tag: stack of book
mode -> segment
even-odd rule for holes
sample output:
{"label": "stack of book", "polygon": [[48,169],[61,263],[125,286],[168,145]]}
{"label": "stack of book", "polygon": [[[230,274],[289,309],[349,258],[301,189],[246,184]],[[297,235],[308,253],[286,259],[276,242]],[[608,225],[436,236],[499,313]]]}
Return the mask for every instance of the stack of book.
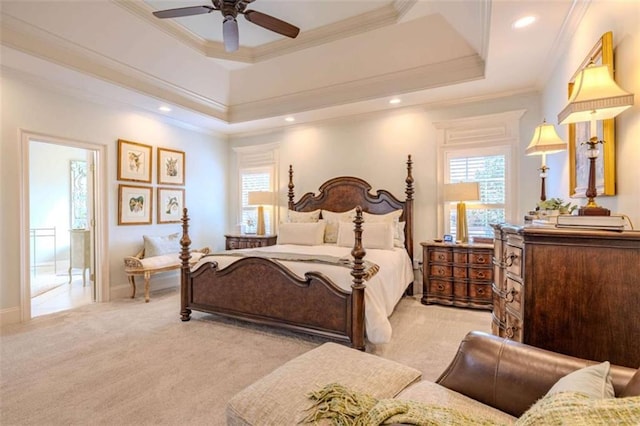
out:
{"label": "stack of book", "polygon": [[620,231],[624,230],[627,223],[625,217],[620,215],[602,216],[586,216],[564,215],[557,216],[557,228],[587,228],[592,229],[615,230]]}

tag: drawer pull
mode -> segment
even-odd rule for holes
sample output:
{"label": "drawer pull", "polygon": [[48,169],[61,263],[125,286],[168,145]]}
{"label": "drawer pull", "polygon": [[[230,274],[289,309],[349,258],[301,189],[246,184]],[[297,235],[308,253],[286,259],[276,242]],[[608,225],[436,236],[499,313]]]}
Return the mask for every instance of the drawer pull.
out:
{"label": "drawer pull", "polygon": [[439,283],[437,287],[439,291],[444,291],[445,288],[444,285],[440,284]]}
{"label": "drawer pull", "polygon": [[480,263],[486,263],[484,256],[478,256],[477,258],[477,262]]}
{"label": "drawer pull", "polygon": [[445,260],[445,256],[442,254],[438,254],[437,256],[438,260]]}
{"label": "drawer pull", "polygon": [[517,293],[517,290],[514,288],[510,289],[505,296],[505,301],[508,303],[512,303],[514,300]]}
{"label": "drawer pull", "polygon": [[437,270],[437,274],[441,276],[444,276],[445,274],[445,272],[443,268],[438,268]]}
{"label": "drawer pull", "polygon": [[506,337],[510,339],[514,337],[516,332],[518,329],[518,327],[513,326],[511,327],[506,328],[505,333]]}
{"label": "drawer pull", "polygon": [[513,253],[512,253],[508,255],[504,263],[506,267],[509,267],[513,265],[514,261],[518,256],[517,254]]}
{"label": "drawer pull", "polygon": [[478,272],[477,275],[478,278],[485,278],[485,273],[481,271],[482,272]]}

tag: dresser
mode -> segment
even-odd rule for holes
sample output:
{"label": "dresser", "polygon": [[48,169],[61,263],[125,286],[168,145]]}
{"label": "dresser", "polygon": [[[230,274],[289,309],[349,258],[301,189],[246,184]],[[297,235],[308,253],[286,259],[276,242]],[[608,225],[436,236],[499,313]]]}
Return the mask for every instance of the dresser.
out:
{"label": "dresser", "polygon": [[263,235],[245,234],[231,235],[225,235],[225,249],[227,250],[262,247],[275,245],[277,241],[277,235]]}
{"label": "dresser", "polygon": [[73,269],[80,269],[82,274],[83,286],[86,286],[86,276],[85,272],[88,268],[90,275],[91,264],[90,231],[82,229],[72,229],[70,232],[70,264],[68,272],[70,284],[72,280],[72,273]]}
{"label": "dresser", "polygon": [[421,300],[423,304],[436,304],[479,309],[492,309],[492,293],[493,271],[492,263],[493,253],[493,244],[453,244],[433,242],[423,242],[423,296]]}
{"label": "dresser", "polygon": [[494,266],[496,279],[494,283],[494,305],[492,330],[496,334],[542,348],[578,357],[636,368],[640,363],[640,352],[637,348],[640,341],[640,231],[615,232],[609,231],[550,228],[530,226],[522,227],[506,225],[495,227],[496,245],[503,244],[499,252],[494,246]]}

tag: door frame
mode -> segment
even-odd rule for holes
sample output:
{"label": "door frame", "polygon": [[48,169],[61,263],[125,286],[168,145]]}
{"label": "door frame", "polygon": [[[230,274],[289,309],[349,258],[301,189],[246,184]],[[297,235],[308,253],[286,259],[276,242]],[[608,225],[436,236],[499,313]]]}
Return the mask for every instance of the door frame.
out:
{"label": "door frame", "polygon": [[94,238],[95,292],[95,302],[106,302],[110,301],[109,276],[108,227],[107,166],[107,146],[103,144],[69,139],[31,131],[19,129],[21,149],[22,173],[20,177],[21,208],[20,215],[20,277],[21,321],[25,322],[31,320],[31,287],[29,258],[30,250],[29,230],[30,226],[30,185],[29,181],[30,165],[29,150],[31,140],[93,151],[95,156],[93,202],[95,207],[94,214],[95,221],[92,225]]}

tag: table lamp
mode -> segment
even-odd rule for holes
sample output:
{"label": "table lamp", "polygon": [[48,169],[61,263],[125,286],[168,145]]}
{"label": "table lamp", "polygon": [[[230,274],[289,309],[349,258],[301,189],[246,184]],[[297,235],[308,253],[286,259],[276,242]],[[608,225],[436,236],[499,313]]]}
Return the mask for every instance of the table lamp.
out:
{"label": "table lamp", "polygon": [[268,191],[252,191],[248,193],[248,205],[253,206],[257,206],[258,210],[257,211],[258,215],[257,230],[256,235],[265,235],[264,209],[264,205],[268,205],[272,204],[273,197],[273,193]]}
{"label": "table lamp", "polygon": [[566,124],[590,121],[590,139],[580,143],[588,145],[587,155],[589,159],[589,167],[588,186],[585,194],[588,199],[587,205],[579,208],[578,215],[585,215],[606,216],[610,215],[610,210],[597,206],[594,199],[597,195],[596,178],[596,159],[600,153],[596,145],[607,142],[598,139],[597,130],[597,121],[614,118],[622,112],[632,106],[634,102],[634,95],[626,92],[617,85],[613,78],[611,69],[606,65],[598,66],[592,63],[580,71],[575,80],[573,88],[568,104],[558,115],[558,123]]}
{"label": "table lamp", "polygon": [[475,201],[480,200],[479,182],[463,182],[459,183],[444,184],[444,202],[452,202],[457,201],[457,213],[456,240],[457,240],[463,243],[468,243],[468,231],[465,201]]}
{"label": "table lamp", "polygon": [[526,149],[526,155],[541,155],[542,159],[542,164],[540,169],[541,185],[541,190],[540,201],[546,201],[546,194],[545,181],[549,167],[546,166],[546,155],[562,151],[566,149],[567,145],[556,133],[555,128],[552,124],[548,124],[543,119],[543,123],[536,127],[530,143]]}

